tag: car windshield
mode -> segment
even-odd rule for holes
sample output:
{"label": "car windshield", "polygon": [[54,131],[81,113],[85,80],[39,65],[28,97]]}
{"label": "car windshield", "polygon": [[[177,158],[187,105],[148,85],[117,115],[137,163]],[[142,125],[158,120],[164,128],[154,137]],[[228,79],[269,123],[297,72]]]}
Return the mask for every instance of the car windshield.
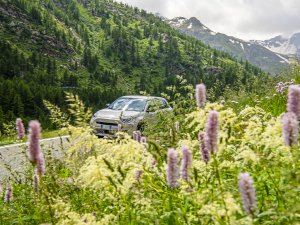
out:
{"label": "car windshield", "polygon": [[144,99],[134,99],[130,101],[127,106],[125,110],[126,111],[137,111],[139,112],[144,111],[147,101]]}
{"label": "car windshield", "polygon": [[125,111],[142,111],[145,109],[146,101],[145,99],[141,99],[125,98],[119,98],[111,104],[108,108],[114,110],[121,110],[125,109]]}

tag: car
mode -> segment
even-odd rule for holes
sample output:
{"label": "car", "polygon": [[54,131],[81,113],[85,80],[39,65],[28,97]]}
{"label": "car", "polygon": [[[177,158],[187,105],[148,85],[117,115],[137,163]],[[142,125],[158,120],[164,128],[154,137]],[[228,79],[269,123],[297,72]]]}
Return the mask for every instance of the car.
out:
{"label": "car", "polygon": [[126,132],[131,135],[133,131],[138,130],[143,131],[144,127],[149,123],[154,122],[158,112],[168,112],[172,110],[165,98],[152,96],[146,96],[132,95],[130,96],[123,96],[117,99],[111,104],[107,104],[107,108],[102,109],[96,112],[92,117],[90,121],[90,125],[95,135],[99,137],[115,137],[115,134],[119,131]]}

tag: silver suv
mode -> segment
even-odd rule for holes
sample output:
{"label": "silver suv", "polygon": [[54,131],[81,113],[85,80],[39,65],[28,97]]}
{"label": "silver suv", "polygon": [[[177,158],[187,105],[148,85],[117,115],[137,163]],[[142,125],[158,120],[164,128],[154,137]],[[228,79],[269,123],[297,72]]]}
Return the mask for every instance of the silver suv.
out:
{"label": "silver suv", "polygon": [[167,111],[172,111],[172,109],[164,98],[159,97],[147,96],[124,96],[119,98],[112,103],[107,105],[108,107],[104,109],[100,110],[95,113],[91,119],[90,123],[91,127],[96,135],[100,137],[113,137],[118,130],[131,134],[135,130],[143,130],[144,126],[154,120],[158,112]]}

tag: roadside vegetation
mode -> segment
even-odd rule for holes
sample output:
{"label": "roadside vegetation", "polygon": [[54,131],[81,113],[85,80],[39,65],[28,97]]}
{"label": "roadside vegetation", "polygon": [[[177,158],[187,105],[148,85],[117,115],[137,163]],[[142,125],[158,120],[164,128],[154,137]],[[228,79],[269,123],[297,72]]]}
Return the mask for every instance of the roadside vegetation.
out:
{"label": "roadside vegetation", "polygon": [[[70,135],[70,147],[63,150],[63,159],[51,158],[51,149],[40,149],[38,143],[40,124],[36,121],[29,125],[29,138],[30,146],[27,150],[29,157],[25,175],[20,177],[12,171],[12,175],[2,180],[2,196],[4,201],[0,201],[0,223],[7,224],[162,224],[299,224],[300,212],[299,193],[300,177],[298,121],[300,105],[299,69],[296,65],[288,77],[282,77],[268,88],[260,90],[263,95],[251,94],[237,96],[234,90],[229,90],[223,98],[211,101],[210,90],[205,90],[203,85],[195,87],[191,85],[182,76],[177,76],[178,86],[168,86],[162,96],[167,97],[174,110],[174,117],[165,118],[162,114],[156,123],[147,126],[141,137],[133,139],[130,134],[119,132],[116,139],[100,139],[94,136],[85,122],[89,112],[78,99],[73,104],[73,113],[71,119],[76,126],[66,126]],[[67,117],[61,117],[60,124],[64,123],[69,124]],[[58,109],[52,112],[53,119]]]}

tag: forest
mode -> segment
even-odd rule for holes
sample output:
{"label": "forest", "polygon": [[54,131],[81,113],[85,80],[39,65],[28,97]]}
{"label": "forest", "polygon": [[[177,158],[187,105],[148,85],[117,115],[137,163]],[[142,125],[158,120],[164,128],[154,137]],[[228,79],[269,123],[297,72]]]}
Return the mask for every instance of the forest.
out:
{"label": "forest", "polygon": [[269,75],[248,63],[234,58],[225,53],[215,50],[195,39],[181,34],[155,16],[137,8],[107,0],[80,1],[44,0],[35,1],[23,0],[0,0],[0,86],[0,130],[4,134],[4,125],[14,122],[17,117],[23,118],[26,122],[32,119],[39,119],[45,129],[56,129],[49,119],[49,112],[43,104],[43,100],[47,100],[66,111],[66,105],[65,92],[71,92],[79,95],[87,106],[91,107],[95,111],[122,95],[145,93],[158,96],[165,91],[165,87],[170,85],[179,86],[175,79],[176,75],[183,76],[189,83],[194,85],[200,82],[205,82],[209,90],[213,90],[210,99],[215,100],[223,96],[228,88],[236,90],[243,88],[253,92],[258,89],[254,87],[271,79]]}

